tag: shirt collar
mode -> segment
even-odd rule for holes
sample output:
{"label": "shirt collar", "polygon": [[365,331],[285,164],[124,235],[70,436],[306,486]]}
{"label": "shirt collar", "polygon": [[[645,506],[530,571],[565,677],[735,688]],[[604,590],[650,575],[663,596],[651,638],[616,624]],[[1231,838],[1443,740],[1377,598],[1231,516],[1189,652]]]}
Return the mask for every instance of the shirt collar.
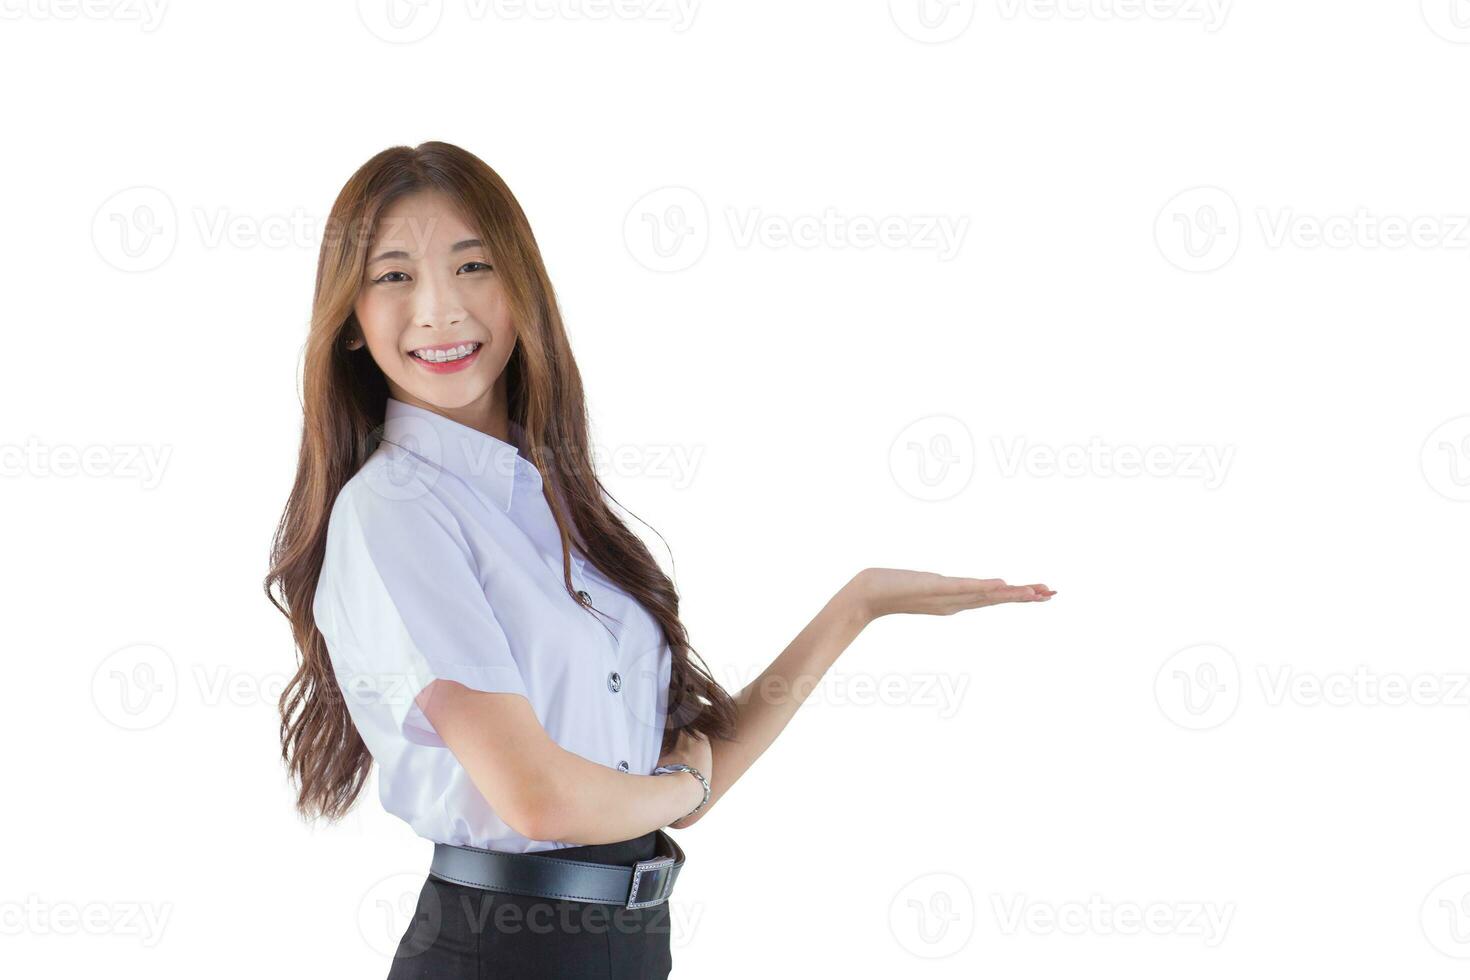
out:
{"label": "shirt collar", "polygon": [[510,423],[511,442],[504,441],[433,411],[390,397],[386,399],[383,438],[411,452],[440,469],[450,472],[488,495],[502,511],[509,512],[516,486],[523,482],[539,492],[542,478],[536,468],[521,454],[525,446],[524,430],[514,419]]}
{"label": "shirt collar", "polygon": [[[387,396],[382,437],[438,468],[451,473],[488,496],[503,512],[509,512],[514,494],[518,487],[534,495],[542,494],[543,479],[536,467],[524,455],[527,443],[523,427],[513,419],[509,421],[509,443],[433,411]],[[585,562],[574,546],[571,550],[572,559],[580,575]]]}

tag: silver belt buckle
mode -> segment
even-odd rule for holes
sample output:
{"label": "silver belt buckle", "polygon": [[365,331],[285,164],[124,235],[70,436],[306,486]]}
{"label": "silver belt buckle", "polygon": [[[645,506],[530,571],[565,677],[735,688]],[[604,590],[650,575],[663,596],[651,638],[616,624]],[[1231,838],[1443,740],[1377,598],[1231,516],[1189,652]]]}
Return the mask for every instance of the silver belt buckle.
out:
{"label": "silver belt buckle", "polygon": [[[655,905],[667,899],[669,892],[670,869],[674,863],[674,856],[661,856],[650,859],[639,861],[635,864],[626,908],[633,909]],[[638,902],[640,886],[647,886],[651,881],[654,885],[655,897]]]}

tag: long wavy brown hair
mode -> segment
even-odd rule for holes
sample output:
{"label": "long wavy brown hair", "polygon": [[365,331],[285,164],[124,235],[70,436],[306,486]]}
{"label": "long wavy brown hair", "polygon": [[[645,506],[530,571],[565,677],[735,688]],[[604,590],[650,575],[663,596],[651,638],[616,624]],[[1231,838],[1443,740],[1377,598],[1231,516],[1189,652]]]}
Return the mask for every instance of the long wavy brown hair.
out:
{"label": "long wavy brown hair", "polygon": [[298,791],[296,810],[303,816],[339,819],[351,809],[369,774],[373,760],[350,718],[322,637],[313,620],[312,603],[323,560],[328,518],[336,496],[380,442],[388,389],[384,378],[366,348],[348,352],[341,341],[355,325],[354,308],[379,216],[399,197],[427,188],[442,191],[461,204],[468,221],[477,224],[508,294],[517,341],[504,372],[510,419],[523,426],[529,460],[543,474],[544,491],[562,537],[564,584],[574,598],[569,549],[574,540],[598,569],[620,585],[659,622],[672,654],[669,709],[661,750],[667,753],[681,730],[690,729],[713,739],[735,737],[735,703],[696,656],[678,614],[679,595],[643,542],[610,510],[588,454],[588,424],[583,387],[539,248],[522,208],[500,176],[479,158],[452,144],[437,141],[389,148],[372,157],[343,185],[326,223],[318,261],[311,322],[304,349],[302,433],[295,480],[272,542],[265,594],[289,621],[299,655],[298,668],[279,699],[281,756]]}

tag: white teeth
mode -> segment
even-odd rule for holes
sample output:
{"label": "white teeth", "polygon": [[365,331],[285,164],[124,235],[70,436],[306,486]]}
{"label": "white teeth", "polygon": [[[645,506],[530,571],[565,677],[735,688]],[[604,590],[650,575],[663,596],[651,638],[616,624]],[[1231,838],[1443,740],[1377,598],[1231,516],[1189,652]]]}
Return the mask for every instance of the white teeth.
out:
{"label": "white teeth", "polygon": [[467,356],[475,351],[482,345],[478,342],[468,343],[452,348],[437,350],[419,350],[411,351],[412,355],[429,362],[440,363],[457,360]]}

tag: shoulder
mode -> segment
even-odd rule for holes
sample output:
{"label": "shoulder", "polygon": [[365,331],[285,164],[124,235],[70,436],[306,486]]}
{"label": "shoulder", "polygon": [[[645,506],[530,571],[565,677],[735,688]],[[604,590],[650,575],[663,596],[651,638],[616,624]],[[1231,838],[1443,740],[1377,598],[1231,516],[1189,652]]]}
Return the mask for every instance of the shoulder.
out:
{"label": "shoulder", "polygon": [[333,501],[328,520],[328,538],[343,540],[349,536],[370,545],[406,542],[424,548],[453,543],[463,550],[463,534],[450,509],[442,499],[437,485],[439,473],[430,466],[415,465],[400,452],[388,452],[385,447],[373,453],[363,465],[343,486]]}

